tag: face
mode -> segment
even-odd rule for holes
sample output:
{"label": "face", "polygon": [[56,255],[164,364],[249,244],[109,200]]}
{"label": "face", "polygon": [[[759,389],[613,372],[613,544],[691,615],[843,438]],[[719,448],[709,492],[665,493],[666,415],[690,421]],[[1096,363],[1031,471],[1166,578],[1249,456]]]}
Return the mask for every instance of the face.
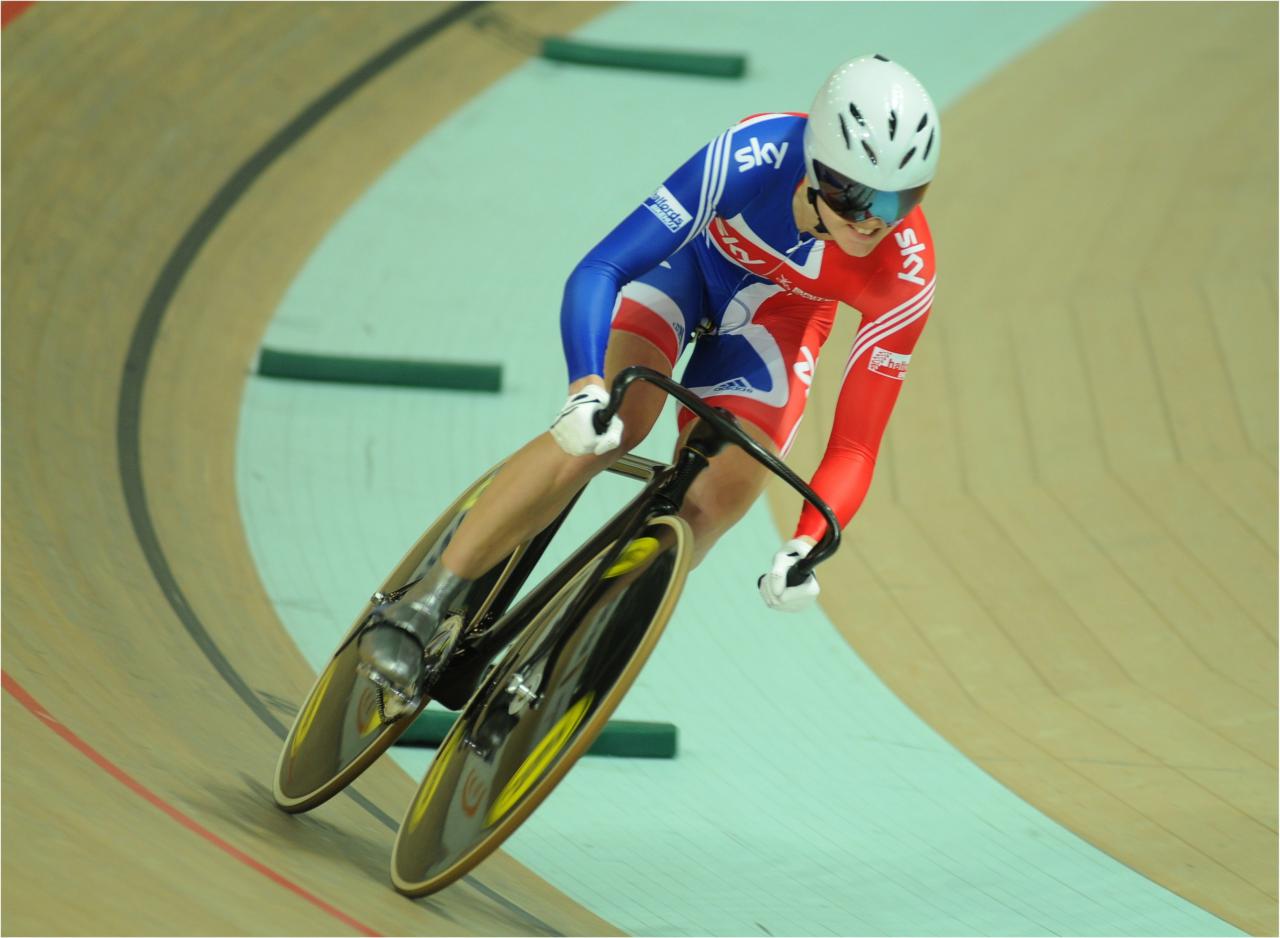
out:
{"label": "face", "polygon": [[873,217],[857,222],[846,221],[838,215],[819,197],[814,202],[822,222],[829,231],[829,239],[834,241],[841,250],[854,257],[867,257],[893,229],[881,219]]}

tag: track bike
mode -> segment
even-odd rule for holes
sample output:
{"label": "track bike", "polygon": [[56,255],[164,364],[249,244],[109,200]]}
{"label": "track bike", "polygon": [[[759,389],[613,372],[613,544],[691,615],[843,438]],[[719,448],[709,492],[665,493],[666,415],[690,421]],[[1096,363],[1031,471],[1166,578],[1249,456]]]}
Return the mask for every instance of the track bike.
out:
{"label": "track bike", "polygon": [[418,695],[406,699],[360,668],[355,642],[376,612],[392,612],[439,557],[465,515],[502,467],[496,465],[463,493],[423,535],[369,601],[304,702],[282,748],[274,783],[275,802],[284,810],[297,813],[315,807],[347,786],[406,730],[431,697],[461,713],[441,744],[398,830],[390,866],[394,888],[411,897],[430,894],[460,878],[500,845],[549,793],[598,736],[653,649],[675,607],[692,561],[692,534],[678,512],[692,482],[726,443],[738,446],[801,494],[828,522],[823,539],[788,572],[787,585],[796,586],[839,547],[839,524],[833,512],[797,475],[745,433],[727,411],[710,406],[666,375],[638,366],[622,370],[613,383],[609,402],[594,418],[602,433],[635,380],[652,383],[689,408],[700,419],[670,465],[626,454],[610,470],[645,483],[635,497],[518,602],[512,603],[577,499],[572,500],[552,523],[471,584],[424,646],[427,676]]}

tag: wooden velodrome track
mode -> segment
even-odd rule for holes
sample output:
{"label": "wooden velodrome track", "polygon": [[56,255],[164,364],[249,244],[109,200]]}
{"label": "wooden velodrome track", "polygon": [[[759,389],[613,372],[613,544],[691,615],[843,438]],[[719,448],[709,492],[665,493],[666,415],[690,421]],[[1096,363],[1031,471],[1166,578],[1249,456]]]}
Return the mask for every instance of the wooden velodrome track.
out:
{"label": "wooden velodrome track", "polygon": [[[388,891],[385,868],[394,824],[413,782],[385,762],[319,816],[284,817],[272,806],[267,784],[285,723],[312,678],[260,588],[237,516],[233,455],[242,384],[268,318],[305,257],[352,200],[436,122],[523,58],[475,28],[471,7],[409,5],[36,5],[3,31],[3,383],[4,502],[3,925],[4,933],[610,933],[614,930],[502,855],[441,896],[411,904]],[[830,575],[824,600],[855,648],[917,712],[1004,784],[1102,849],[1194,902],[1256,934],[1276,933],[1276,6],[1133,5],[1099,8],[1000,74],[949,112],[947,163],[930,199],[930,221],[945,250],[944,285],[868,503]],[[504,12],[538,32],[566,32],[602,6],[514,4]],[[794,463],[810,469],[831,410],[832,375],[821,372]]]}
{"label": "wooden velodrome track", "polygon": [[[1272,4],[1119,4],[1086,15],[948,111],[946,157],[927,207],[939,250],[939,290],[865,507],[823,579],[845,588],[824,593],[826,609],[862,657],[913,710],[1007,787],[1112,856],[1245,930],[1276,935],[1277,443],[1276,6]],[[816,465],[834,406],[836,372],[819,370],[808,416],[789,460],[802,474]],[[772,499],[780,525],[795,513],[780,491]],[[852,332],[847,319],[828,341],[847,349]]]}

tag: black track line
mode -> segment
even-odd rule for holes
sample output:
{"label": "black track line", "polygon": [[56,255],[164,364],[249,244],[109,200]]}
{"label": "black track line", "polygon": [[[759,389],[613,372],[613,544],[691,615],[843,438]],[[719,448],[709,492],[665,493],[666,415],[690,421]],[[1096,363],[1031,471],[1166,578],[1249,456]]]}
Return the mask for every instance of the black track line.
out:
{"label": "black track line", "polygon": [[[283,741],[288,729],[278,721],[219,648],[185,597],[160,542],[149,509],[141,462],[141,412],[144,386],[161,325],[180,284],[214,231],[263,172],[349,97],[429,39],[472,14],[486,4],[471,0],[459,3],[423,23],[377,53],[313,101],[246,160],[220,188],[181,238],[162,268],[144,304],[133,333],[125,363],[117,409],[117,450],[120,479],[133,530],[158,585],[181,623],[213,667],[263,724]],[[469,875],[464,882],[546,934],[558,937],[561,933]],[[352,787],[343,792],[391,832],[398,828],[396,821]]]}

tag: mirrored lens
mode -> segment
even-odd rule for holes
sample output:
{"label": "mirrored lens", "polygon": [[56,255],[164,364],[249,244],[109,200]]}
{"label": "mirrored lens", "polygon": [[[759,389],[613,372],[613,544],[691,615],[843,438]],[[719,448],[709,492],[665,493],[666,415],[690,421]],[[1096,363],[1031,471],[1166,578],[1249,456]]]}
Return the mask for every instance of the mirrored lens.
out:
{"label": "mirrored lens", "polygon": [[820,196],[835,213],[847,221],[860,222],[876,216],[891,225],[901,221],[918,205],[927,189],[928,184],[896,192],[882,191],[859,183],[815,161]]}

